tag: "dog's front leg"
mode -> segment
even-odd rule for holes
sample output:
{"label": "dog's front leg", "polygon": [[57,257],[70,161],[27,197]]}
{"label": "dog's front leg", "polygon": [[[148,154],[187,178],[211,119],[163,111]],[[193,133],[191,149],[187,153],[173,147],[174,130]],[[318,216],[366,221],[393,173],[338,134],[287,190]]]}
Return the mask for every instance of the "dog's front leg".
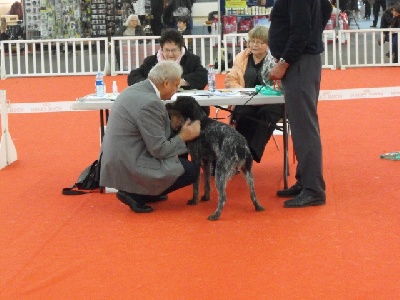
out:
{"label": "dog's front leg", "polygon": [[192,199],[187,202],[187,205],[196,205],[198,202],[199,193],[200,179],[200,167],[199,169],[199,173],[197,179],[193,184],[193,195]]}

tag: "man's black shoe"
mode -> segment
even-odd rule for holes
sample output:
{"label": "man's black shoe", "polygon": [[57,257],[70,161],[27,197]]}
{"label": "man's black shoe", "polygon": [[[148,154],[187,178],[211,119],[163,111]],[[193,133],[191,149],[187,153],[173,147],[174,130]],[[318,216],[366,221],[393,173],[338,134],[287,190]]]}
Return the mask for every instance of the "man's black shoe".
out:
{"label": "man's black shoe", "polygon": [[378,26],[374,25],[371,25],[370,28],[376,28]]}
{"label": "man's black shoe", "polygon": [[127,193],[123,191],[118,191],[116,195],[119,200],[123,203],[129,206],[131,210],[135,212],[136,213],[149,213],[153,211],[153,208],[142,203],[137,202],[132,196]]}
{"label": "man's black shoe", "polygon": [[148,199],[146,196],[146,203],[154,203],[162,201],[166,201],[168,199],[168,195],[159,195],[155,196],[148,196]]}
{"label": "man's black shoe", "polygon": [[292,197],[296,196],[300,194],[302,190],[302,188],[301,184],[297,181],[293,186],[287,189],[279,190],[277,192],[277,196],[280,197],[284,197],[284,198],[288,197]]}
{"label": "man's black shoe", "polygon": [[325,205],[326,203],[326,199],[325,195],[314,196],[305,194],[304,192],[303,192],[299,194],[299,195],[292,199],[284,202],[284,207],[287,208],[298,208],[310,206],[314,206]]}

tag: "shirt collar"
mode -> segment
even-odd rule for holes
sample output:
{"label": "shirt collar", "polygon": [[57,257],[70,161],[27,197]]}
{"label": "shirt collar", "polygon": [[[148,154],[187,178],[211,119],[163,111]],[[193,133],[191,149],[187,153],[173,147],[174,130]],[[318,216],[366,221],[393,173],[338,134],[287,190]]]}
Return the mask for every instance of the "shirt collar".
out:
{"label": "shirt collar", "polygon": [[160,93],[156,86],[154,84],[150,79],[149,81],[153,87],[156,93],[156,94],[160,99],[161,101]]}

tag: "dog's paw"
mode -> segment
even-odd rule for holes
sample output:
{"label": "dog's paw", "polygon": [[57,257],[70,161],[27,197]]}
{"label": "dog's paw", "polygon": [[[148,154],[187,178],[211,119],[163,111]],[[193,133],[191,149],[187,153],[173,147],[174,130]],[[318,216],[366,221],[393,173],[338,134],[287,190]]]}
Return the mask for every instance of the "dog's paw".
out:
{"label": "dog's paw", "polygon": [[193,199],[192,199],[188,201],[187,200],[187,205],[196,205],[197,203],[197,201]]}
{"label": "dog's paw", "polygon": [[258,204],[255,208],[256,211],[265,211],[265,208],[263,206],[259,205]]}
{"label": "dog's paw", "polygon": [[209,201],[210,199],[210,197],[205,195],[204,194],[201,198],[201,201]]}
{"label": "dog's paw", "polygon": [[208,220],[213,221],[215,221],[219,219],[220,217],[220,213],[215,213],[211,215],[208,217]]}

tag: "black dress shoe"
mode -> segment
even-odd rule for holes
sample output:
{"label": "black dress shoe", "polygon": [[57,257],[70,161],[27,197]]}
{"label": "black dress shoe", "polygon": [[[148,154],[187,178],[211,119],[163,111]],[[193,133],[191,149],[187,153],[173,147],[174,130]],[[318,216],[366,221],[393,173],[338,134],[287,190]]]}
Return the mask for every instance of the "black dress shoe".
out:
{"label": "black dress shoe", "polygon": [[302,185],[297,181],[294,185],[287,189],[279,190],[277,192],[277,196],[280,197],[284,197],[284,198],[288,197],[292,197],[296,196],[300,194],[302,190]]}
{"label": "black dress shoe", "polygon": [[162,201],[166,201],[168,199],[168,195],[159,195],[155,196],[148,196],[148,199],[146,196],[146,203],[154,203]]}
{"label": "black dress shoe", "polygon": [[299,194],[299,195],[292,199],[284,202],[284,207],[287,208],[298,208],[310,206],[314,206],[325,205],[326,203],[326,199],[325,195],[314,196],[312,195],[308,195],[303,192]]}
{"label": "black dress shoe", "polygon": [[131,195],[126,192],[122,191],[118,191],[116,195],[119,200],[123,203],[129,206],[131,210],[135,212],[136,213],[149,213],[153,211],[153,208],[144,204],[144,203],[137,202]]}

